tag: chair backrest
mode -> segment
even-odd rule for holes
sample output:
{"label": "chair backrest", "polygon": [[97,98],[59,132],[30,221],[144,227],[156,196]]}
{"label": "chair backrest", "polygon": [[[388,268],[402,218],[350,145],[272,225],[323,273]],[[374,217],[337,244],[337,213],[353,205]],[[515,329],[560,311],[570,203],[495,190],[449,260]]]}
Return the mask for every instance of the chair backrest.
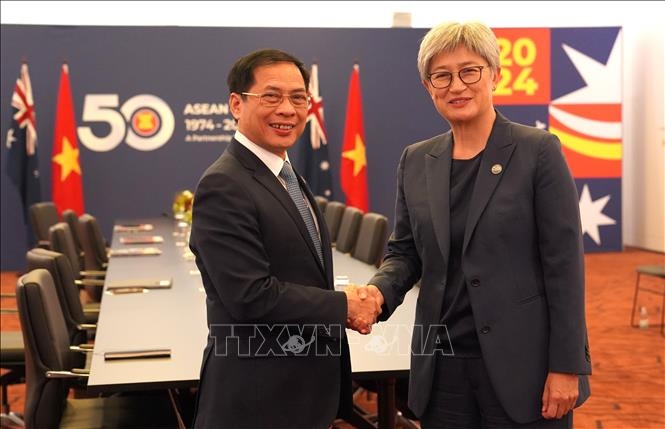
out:
{"label": "chair backrest", "polygon": [[51,244],[51,249],[56,252],[63,254],[68,260],[71,265],[72,271],[77,280],[81,277],[80,272],[82,269],[78,253],[75,246],[69,225],[64,222],[59,222],[49,228],[49,233]]}
{"label": "chair backrest", "polygon": [[61,306],[70,336],[72,344],[80,343],[85,340],[85,336],[79,335],[82,331],[78,329],[78,325],[86,323],[78,287],[75,283],[75,277],[68,259],[61,253],[40,248],[33,248],[27,252],[26,258],[28,271],[39,269],[46,269],[51,274]]}
{"label": "chair backrest", "polygon": [[24,413],[26,428],[57,428],[62,417],[68,392],[68,386],[65,379],[47,378],[46,371],[71,370],[72,353],[69,349],[69,338],[64,318],[51,276],[47,270],[38,269],[21,276],[17,282],[17,304],[24,339],[26,358],[26,397]]}
{"label": "chair backrest", "polygon": [[335,245],[337,250],[344,253],[348,253],[352,251],[357,241],[359,229],[363,214],[361,210],[357,208],[347,206],[344,211],[341,221]]}
{"label": "chair backrest", "polygon": [[377,265],[378,266],[382,258],[385,244],[386,243],[387,219],[384,215],[370,212],[363,215],[356,245],[352,253],[352,257],[363,261],[369,264]]}
{"label": "chair backrest", "polygon": [[55,204],[52,202],[48,201],[46,202],[40,202],[31,205],[29,209],[29,216],[32,229],[36,239],[40,242],[46,243],[50,240],[49,233],[49,228],[53,225],[60,221]]}
{"label": "chair backrest", "polygon": [[67,209],[62,212],[62,217],[63,221],[69,225],[70,229],[76,249],[81,255],[84,249],[83,249],[79,232],[80,228],[79,223],[79,218],[77,214],[72,209]]}
{"label": "chair backrest", "polygon": [[335,243],[339,229],[339,228],[346,204],[336,201],[329,201],[326,206],[325,215],[326,224],[327,224],[331,242]]}
{"label": "chair backrest", "polygon": [[317,195],[314,197],[318,205],[321,212],[321,213],[325,213],[326,208],[328,201],[328,199],[326,197],[318,195]]}
{"label": "chair backrest", "polygon": [[85,213],[79,217],[81,238],[84,252],[85,270],[103,270],[108,262],[108,258],[106,246],[106,241],[95,216]]}

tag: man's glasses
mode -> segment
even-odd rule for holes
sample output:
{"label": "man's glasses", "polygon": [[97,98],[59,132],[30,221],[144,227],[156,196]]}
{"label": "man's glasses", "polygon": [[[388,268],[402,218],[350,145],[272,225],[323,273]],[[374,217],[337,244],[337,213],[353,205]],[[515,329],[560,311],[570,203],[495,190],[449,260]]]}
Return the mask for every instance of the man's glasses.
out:
{"label": "man's glasses", "polygon": [[[472,66],[463,68],[456,73],[461,81],[467,85],[477,83],[482,77],[482,70],[486,66]],[[428,74],[428,79],[433,87],[439,89],[447,88],[452,84],[454,73],[445,71]]]}
{"label": "man's glasses", "polygon": [[[267,107],[278,107],[283,101],[285,95],[275,92],[271,92],[260,94],[245,92],[240,93],[243,95],[259,97],[260,104]],[[311,100],[309,96],[303,93],[287,95],[287,97],[294,108],[308,108],[310,104]]]}

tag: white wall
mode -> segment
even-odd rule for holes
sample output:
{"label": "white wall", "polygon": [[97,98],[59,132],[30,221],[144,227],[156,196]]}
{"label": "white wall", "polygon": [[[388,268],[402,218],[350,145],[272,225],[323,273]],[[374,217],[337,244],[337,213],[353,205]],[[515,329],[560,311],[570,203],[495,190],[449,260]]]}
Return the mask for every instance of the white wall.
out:
{"label": "white wall", "polygon": [[623,102],[624,134],[623,182],[623,244],[665,252],[665,82],[665,27],[662,23],[665,15],[665,2],[593,2],[589,1],[567,2],[548,1],[538,2],[469,2],[457,1],[435,2],[217,2],[39,2],[1,1],[0,22],[7,24],[82,25],[142,25],[264,27],[364,27],[379,28],[392,26],[394,12],[409,12],[412,17],[412,27],[428,28],[442,21],[453,20],[479,20],[492,27],[562,27],[623,26],[624,61]]}

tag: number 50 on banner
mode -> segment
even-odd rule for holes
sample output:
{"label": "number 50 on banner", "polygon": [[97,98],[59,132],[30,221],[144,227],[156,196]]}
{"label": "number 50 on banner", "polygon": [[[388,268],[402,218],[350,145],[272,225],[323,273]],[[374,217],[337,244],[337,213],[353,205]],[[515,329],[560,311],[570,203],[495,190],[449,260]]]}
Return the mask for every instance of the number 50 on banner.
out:
{"label": "number 50 on banner", "polygon": [[550,34],[549,29],[541,28],[526,28],[522,29],[492,29],[497,37],[500,50],[501,77],[494,92],[494,101],[496,105],[507,104],[549,104],[550,100]]}

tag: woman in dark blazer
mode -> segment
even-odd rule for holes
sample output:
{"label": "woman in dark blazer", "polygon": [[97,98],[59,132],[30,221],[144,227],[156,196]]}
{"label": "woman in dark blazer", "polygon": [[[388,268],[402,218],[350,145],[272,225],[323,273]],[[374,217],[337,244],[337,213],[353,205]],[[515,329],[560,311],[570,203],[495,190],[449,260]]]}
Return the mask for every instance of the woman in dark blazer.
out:
{"label": "woman in dark blazer", "polygon": [[409,146],[404,151],[399,164],[395,227],[380,271],[370,280],[367,292],[385,300],[381,319],[387,318],[402,301],[404,295],[418,280],[421,284],[413,335],[409,406],[422,420],[423,428],[509,428],[572,427],[572,407],[579,405],[590,395],[586,375],[591,373],[584,312],[584,261],[576,186],[561,152],[558,137],[546,131],[511,122],[493,108],[492,93],[500,79],[499,50],[495,36],[486,25],[450,23],[435,27],[423,38],[418,58],[419,75],[437,110],[452,128],[449,132]]}

